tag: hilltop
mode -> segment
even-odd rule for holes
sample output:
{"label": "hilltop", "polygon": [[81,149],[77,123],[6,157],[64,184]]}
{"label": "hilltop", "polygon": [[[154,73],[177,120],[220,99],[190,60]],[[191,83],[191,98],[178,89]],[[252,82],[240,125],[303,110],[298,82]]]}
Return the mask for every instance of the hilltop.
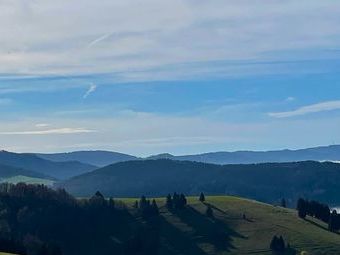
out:
{"label": "hilltop", "polygon": [[[187,204],[180,208],[169,209],[165,204],[165,198],[156,198],[157,213],[147,216],[140,213],[141,199],[138,208],[134,206],[136,198],[107,200],[98,192],[89,199],[76,200],[62,191],[53,191],[40,186],[26,186],[22,184],[18,186],[11,186],[5,194],[3,188],[0,194],[3,201],[0,208],[9,212],[3,216],[2,224],[8,224],[9,230],[1,228],[0,233],[2,237],[11,235],[20,239],[10,239],[9,243],[16,241],[21,248],[30,250],[30,254],[44,247],[55,253],[40,253],[44,254],[68,255],[81,254],[88,255],[97,254],[108,255],[112,254],[169,255],[230,255],[248,254],[271,255],[270,243],[274,235],[282,236],[290,252],[295,252],[307,251],[314,255],[337,255],[340,251],[340,237],[338,233],[334,233],[327,230],[327,225],[313,218],[299,219],[295,210],[270,205],[251,200],[229,196],[207,196],[204,202],[198,201],[198,197],[187,197]],[[17,235],[18,231],[24,236],[28,236],[36,244],[32,246]],[[210,216],[206,214],[208,206],[213,211]],[[15,220],[15,215],[20,215],[20,220]],[[0,242],[1,247],[7,246]],[[16,232],[11,232],[13,227]]]}
{"label": "hilltop", "polygon": [[39,157],[48,160],[56,162],[75,161],[81,162],[87,164],[96,166],[101,167],[115,163],[127,161],[132,160],[136,160],[137,157],[126,154],[115,152],[105,151],[101,151],[98,150],[94,151],[80,151],[61,153],[50,153],[52,154],[39,153],[35,154]]}
{"label": "hilltop", "polygon": [[208,194],[231,194],[272,203],[285,198],[292,204],[300,197],[319,200],[334,205],[340,204],[340,192],[338,188],[340,181],[340,164],[327,162],[321,163],[312,161],[288,163],[278,163],[227,165],[218,165],[186,161],[178,161],[162,159],[158,160],[142,160],[117,163],[70,179],[60,184],[64,188],[76,196],[90,196],[98,190],[102,191],[104,195],[118,197],[135,197],[143,194],[149,196],[164,196],[174,190],[190,195],[196,195],[203,191]]}
{"label": "hilltop", "polygon": [[315,161],[340,161],[340,145],[332,145],[330,146],[323,146],[303,149],[293,150],[286,149],[284,150],[262,151],[243,151],[227,152],[227,151],[203,153],[202,154],[184,155],[175,156],[167,153],[151,156],[147,159],[167,159],[191,161],[216,164],[251,164],[256,163],[281,162],[287,162],[306,161],[310,160]]}
{"label": "hilltop", "polygon": [[[165,207],[161,207],[161,215],[164,220],[164,228],[161,233],[164,241],[160,254],[196,254],[200,255],[219,254],[272,254],[269,248],[269,240],[275,235],[282,235],[287,243],[292,247],[298,251],[309,251],[312,255],[323,254],[339,254],[340,250],[340,235],[327,231],[327,226],[323,223],[310,217],[305,220],[298,218],[294,210],[273,206],[255,201],[236,197],[224,196],[219,197],[208,197],[204,204],[198,201],[198,197],[191,197],[187,200],[189,205],[187,209],[176,213],[169,212]],[[213,207],[214,219],[209,219],[204,215],[208,204]],[[243,212],[246,216],[246,220],[242,218]],[[162,199],[160,199],[158,204],[162,205]]]}

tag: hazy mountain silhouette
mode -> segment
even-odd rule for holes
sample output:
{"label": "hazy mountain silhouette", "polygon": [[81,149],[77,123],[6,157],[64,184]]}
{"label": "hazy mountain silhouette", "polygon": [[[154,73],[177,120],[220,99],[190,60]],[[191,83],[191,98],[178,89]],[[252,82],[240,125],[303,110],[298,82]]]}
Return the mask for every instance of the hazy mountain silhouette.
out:
{"label": "hazy mountain silhouette", "polygon": [[147,159],[163,159],[184,160],[208,163],[219,164],[248,164],[255,163],[278,162],[286,162],[305,161],[309,160],[320,161],[340,161],[340,145],[333,145],[331,146],[326,146],[303,149],[295,150],[290,150],[264,151],[247,151],[225,152],[215,152],[191,155],[176,156],[169,154],[161,154],[152,156]]}
{"label": "hazy mountain silhouette", "polygon": [[231,194],[270,202],[279,200],[283,197],[292,201],[307,194],[309,199],[315,199],[334,204],[340,204],[340,191],[338,187],[340,180],[340,164],[328,162],[323,163],[311,161],[288,163],[277,163],[226,165],[218,165],[196,162],[161,159],[159,160],[142,160],[117,163],[70,179],[61,185],[76,196],[89,196],[99,190],[107,196],[122,197],[137,197],[144,194],[151,197],[158,196],[163,196],[175,190],[190,195],[196,195],[202,191],[208,194]]}
{"label": "hazy mountain silhouette", "polygon": [[59,179],[65,179],[96,169],[97,167],[75,161],[63,162],[54,162],[47,160],[41,158],[33,154],[25,154],[15,153],[4,151],[0,151],[0,164],[11,166],[17,168],[22,168],[49,176]]}
{"label": "hazy mountain silhouette", "polygon": [[126,154],[115,152],[105,151],[101,151],[98,150],[94,151],[80,151],[64,153],[42,154],[35,154],[38,156],[45,159],[57,162],[72,161],[78,161],[84,163],[101,167],[111,164],[131,160],[136,160],[137,157]]}

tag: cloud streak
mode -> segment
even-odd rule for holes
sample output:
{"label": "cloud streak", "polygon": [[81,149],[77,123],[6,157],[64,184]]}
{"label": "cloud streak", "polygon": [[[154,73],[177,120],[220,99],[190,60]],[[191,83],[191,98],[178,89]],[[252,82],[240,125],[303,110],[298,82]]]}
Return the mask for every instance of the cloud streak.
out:
{"label": "cloud streak", "polygon": [[91,84],[89,88],[83,96],[84,100],[85,99],[91,94],[96,91],[97,87],[97,85],[93,84]]}
{"label": "cloud streak", "polygon": [[106,34],[105,34],[99,37],[92,41],[88,44],[87,48],[90,48],[102,41],[103,41],[110,37],[113,33],[108,33]]}
{"label": "cloud streak", "polygon": [[278,112],[269,113],[267,114],[271,117],[278,118],[287,118],[291,117],[304,115],[314,113],[329,111],[335,110],[339,110],[340,108],[340,100],[336,100],[338,101],[331,101],[323,102],[315,104],[304,106],[292,111]]}
{"label": "cloud streak", "polygon": [[42,135],[61,134],[73,134],[88,133],[92,133],[96,132],[95,130],[80,128],[61,128],[57,129],[39,130],[20,131],[16,131],[0,132],[0,135]]}
{"label": "cloud streak", "polygon": [[[328,0],[323,1],[293,0],[282,1],[248,0],[212,1],[200,2],[175,0],[168,1],[144,0],[142,6],[130,0],[102,0],[100,5],[88,0],[60,1],[35,0],[23,5],[23,1],[2,1],[0,12],[0,29],[2,33],[2,42],[0,52],[0,74],[5,77],[11,77],[59,75],[82,75],[108,73],[122,73],[130,79],[140,79],[135,72],[150,72],[147,78],[157,77],[161,79],[178,78],[183,70],[179,66],[200,63],[205,74],[214,76],[220,73],[234,74],[238,64],[232,64],[233,68],[217,70],[221,62],[213,61],[270,61],[308,59],[322,57],[336,58],[337,52],[326,50],[339,48],[340,29],[338,25],[340,21],[340,3]],[[187,77],[194,78],[200,71],[191,66],[191,70],[186,70]],[[70,10],[78,10],[82,6],[75,17]],[[261,3],[266,4],[266,8],[261,8]],[[287,72],[295,69],[287,67]],[[307,27],[306,20],[311,22]],[[256,72],[264,72],[267,68]]]}

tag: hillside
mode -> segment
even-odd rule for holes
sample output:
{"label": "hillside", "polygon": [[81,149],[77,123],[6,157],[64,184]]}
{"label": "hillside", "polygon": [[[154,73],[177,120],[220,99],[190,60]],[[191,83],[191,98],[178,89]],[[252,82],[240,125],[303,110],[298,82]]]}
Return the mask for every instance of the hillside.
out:
{"label": "hillside", "polygon": [[57,162],[72,161],[78,161],[83,163],[101,167],[114,163],[127,161],[132,160],[136,160],[137,157],[126,154],[116,152],[104,151],[77,151],[75,152],[64,153],[44,154],[35,154],[38,156],[45,159]]}
{"label": "hillside", "polygon": [[148,196],[163,196],[175,190],[190,195],[203,191],[209,194],[231,194],[255,199],[272,203],[278,201],[282,198],[286,198],[290,203],[294,203],[300,197],[313,198],[334,205],[340,204],[340,192],[338,188],[340,181],[340,164],[327,162],[323,163],[309,161],[292,163],[274,163],[242,165],[217,165],[185,161],[161,160],[146,160],[142,161],[131,161],[114,164],[70,179],[60,184],[75,196],[89,196],[99,190],[108,196],[123,197],[135,197],[144,194]]}
{"label": "hillside", "polygon": [[247,151],[225,152],[215,152],[192,155],[188,155],[176,156],[169,154],[161,154],[152,156],[147,159],[162,159],[185,160],[208,163],[219,164],[249,164],[256,163],[279,162],[287,162],[306,161],[310,160],[317,161],[340,161],[340,145],[333,145],[331,146],[324,146],[304,149],[294,150],[261,151]]}
{"label": "hillside", "polygon": [[[268,255],[272,254],[269,248],[273,235],[282,236],[286,244],[290,247],[285,254],[293,254],[293,250],[297,252],[307,251],[314,255],[335,255],[340,253],[340,234],[328,231],[325,224],[313,218],[299,219],[295,210],[270,205],[251,200],[229,196],[206,196],[205,202],[199,202],[197,197],[187,197],[187,202],[180,207],[174,207],[168,208],[165,204],[165,198],[158,198],[152,204],[156,206],[157,210],[151,213],[144,210],[149,203],[146,199],[143,207],[142,199],[136,198],[107,200],[98,192],[89,199],[75,199],[61,190],[52,190],[41,186],[24,185],[0,186],[1,211],[5,212],[2,217],[1,225],[8,228],[0,228],[0,251],[27,251],[31,255],[35,254],[72,255],[77,254],[90,255],[94,254],[109,255],[220,255],[253,254]],[[210,217],[206,212],[209,206],[212,210]],[[139,200],[138,207],[134,206],[136,200]]]}
{"label": "hillside", "polygon": [[47,176],[43,174],[28,170],[22,168],[18,168],[0,164],[0,177],[1,179],[6,178],[8,178],[16,176],[25,176],[35,178],[47,178]]}
{"label": "hillside", "polygon": [[52,178],[47,176],[40,173],[34,172],[32,171],[19,168],[9,167],[11,166],[0,165],[0,182],[2,183],[6,182],[9,183],[13,183],[15,184],[21,182],[36,184],[42,184],[49,185],[47,186],[53,185],[54,181]]}
{"label": "hillside", "polygon": [[88,172],[96,168],[95,166],[90,165],[74,161],[66,162],[54,162],[40,158],[33,154],[22,154],[9,152],[5,151],[0,151],[0,164],[6,165],[18,168],[22,168],[59,179],[66,179],[83,173]]}
{"label": "hillside", "polygon": [[[189,205],[187,209],[174,213],[168,211],[165,207],[161,207],[162,224],[161,233],[162,239],[161,254],[196,254],[200,255],[225,254],[272,254],[268,246],[271,239],[274,235],[282,235],[286,241],[295,249],[300,252],[307,251],[314,255],[321,254],[340,254],[340,235],[325,231],[326,225],[312,218],[305,220],[297,218],[295,210],[272,206],[254,201],[233,197],[224,196],[226,197],[208,197],[205,204],[200,203],[196,196],[188,199]],[[206,207],[208,204],[212,205],[215,219],[208,219],[205,215]],[[246,221],[242,217],[243,212],[246,216]],[[158,199],[160,205],[163,203]]]}

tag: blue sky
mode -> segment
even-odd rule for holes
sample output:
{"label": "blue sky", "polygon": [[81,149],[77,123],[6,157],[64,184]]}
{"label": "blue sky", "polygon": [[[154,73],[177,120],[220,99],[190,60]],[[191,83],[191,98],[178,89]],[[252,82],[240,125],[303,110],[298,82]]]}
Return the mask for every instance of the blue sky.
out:
{"label": "blue sky", "polygon": [[100,6],[92,1],[16,1],[0,2],[0,27],[3,34],[0,44],[0,139],[2,149],[14,151],[30,151],[45,152],[102,149],[145,155],[166,152],[182,154],[227,150],[264,150],[288,148],[299,148],[340,143],[340,75],[340,4],[333,1],[199,1],[172,1],[168,3],[150,0],[144,1],[105,1]]}

